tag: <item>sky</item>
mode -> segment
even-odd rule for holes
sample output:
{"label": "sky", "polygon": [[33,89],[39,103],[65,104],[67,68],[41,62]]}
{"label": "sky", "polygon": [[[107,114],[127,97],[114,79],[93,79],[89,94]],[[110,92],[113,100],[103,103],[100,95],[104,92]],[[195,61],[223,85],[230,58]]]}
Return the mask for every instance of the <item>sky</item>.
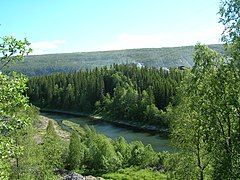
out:
{"label": "sky", "polygon": [[32,44],[33,54],[45,54],[54,53],[77,52],[100,51],[139,48],[150,48],[171,47],[193,45],[197,43],[210,44],[220,43],[220,38],[223,27],[218,23],[219,17],[217,13],[220,5],[220,0],[1,0],[0,23],[0,37],[8,35],[12,35],[19,39],[27,38]]}

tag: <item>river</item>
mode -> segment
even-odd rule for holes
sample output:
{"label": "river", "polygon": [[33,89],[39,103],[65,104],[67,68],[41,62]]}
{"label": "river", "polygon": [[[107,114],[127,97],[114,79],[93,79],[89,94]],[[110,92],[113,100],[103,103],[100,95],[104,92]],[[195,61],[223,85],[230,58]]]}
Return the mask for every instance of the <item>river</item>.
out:
{"label": "river", "polygon": [[78,117],[70,115],[54,113],[41,113],[42,115],[47,117],[53,119],[59,123],[61,123],[62,120],[66,120],[71,121],[80,125],[81,126],[87,125],[92,126],[95,128],[98,133],[101,133],[113,139],[115,139],[121,136],[125,138],[128,142],[136,141],[142,141],[144,145],[151,144],[154,150],[159,152],[164,151],[171,151],[174,149],[170,146],[169,141],[166,137],[162,137],[157,134],[154,134],[146,132],[139,131],[123,127],[120,127],[114,124],[108,123],[106,122],[93,120],[89,118],[85,117]]}

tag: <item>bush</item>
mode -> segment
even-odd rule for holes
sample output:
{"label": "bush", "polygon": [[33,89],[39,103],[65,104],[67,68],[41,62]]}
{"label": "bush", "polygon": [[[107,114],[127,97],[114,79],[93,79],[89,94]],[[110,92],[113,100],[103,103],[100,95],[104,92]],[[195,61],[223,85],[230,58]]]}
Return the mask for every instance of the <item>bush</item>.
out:
{"label": "bush", "polygon": [[67,161],[68,165],[70,170],[73,170],[81,167],[83,163],[84,153],[85,146],[80,141],[80,139],[78,133],[76,131],[72,131],[71,137],[70,138],[69,151]]}
{"label": "bush", "polygon": [[158,161],[158,155],[153,149],[151,146],[151,145],[144,146],[141,141],[136,141],[131,144],[132,148],[131,153],[130,164],[133,165],[143,167],[147,167],[156,165]]}
{"label": "bush", "polygon": [[105,136],[97,133],[89,129],[86,136],[87,138],[85,141],[86,146],[85,161],[86,168],[89,169],[99,172],[109,172],[114,171],[120,168],[121,166],[121,160],[115,151],[113,144],[111,140]]}

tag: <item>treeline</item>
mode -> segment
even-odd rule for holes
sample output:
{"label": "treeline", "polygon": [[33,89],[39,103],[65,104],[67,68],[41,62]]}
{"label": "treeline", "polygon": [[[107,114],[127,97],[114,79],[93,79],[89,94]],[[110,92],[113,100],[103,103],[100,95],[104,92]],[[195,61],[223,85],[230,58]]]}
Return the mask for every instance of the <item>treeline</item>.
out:
{"label": "treeline", "polygon": [[172,100],[175,93],[176,85],[182,80],[182,73],[175,69],[171,69],[168,71],[162,69],[150,68],[144,67],[140,68],[135,65],[113,65],[109,67],[98,68],[66,74],[64,73],[60,73],[48,76],[35,77],[31,78],[28,84],[28,95],[32,103],[37,106],[43,108],[66,110],[85,112],[97,112],[123,120],[136,120],[140,122],[165,125],[168,124],[162,120],[164,115],[163,111]]}

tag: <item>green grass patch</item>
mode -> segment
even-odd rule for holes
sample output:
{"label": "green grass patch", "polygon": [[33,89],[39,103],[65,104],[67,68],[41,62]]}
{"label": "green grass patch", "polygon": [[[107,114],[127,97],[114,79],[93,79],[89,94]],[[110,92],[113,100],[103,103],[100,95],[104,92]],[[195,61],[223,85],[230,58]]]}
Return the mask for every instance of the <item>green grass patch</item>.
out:
{"label": "green grass patch", "polygon": [[81,127],[80,126],[80,125],[73,122],[67,120],[63,120],[62,123],[65,127],[66,126],[72,130],[76,131],[77,132],[81,135],[84,135],[85,133],[84,129]]}
{"label": "green grass patch", "polygon": [[134,167],[130,168],[121,169],[114,173],[109,173],[102,175],[103,178],[111,180],[146,180],[166,180],[167,178],[167,177],[164,173],[156,171],[149,169],[143,169],[133,168]]}

